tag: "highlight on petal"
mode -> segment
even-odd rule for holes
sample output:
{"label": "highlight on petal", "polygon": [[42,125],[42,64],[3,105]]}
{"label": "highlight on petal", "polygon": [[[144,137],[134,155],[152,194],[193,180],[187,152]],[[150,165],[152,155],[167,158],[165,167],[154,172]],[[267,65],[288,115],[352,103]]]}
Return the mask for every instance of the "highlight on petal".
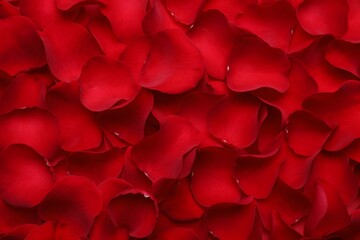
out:
{"label": "highlight on petal", "polygon": [[53,188],[39,206],[39,214],[41,218],[47,221],[56,221],[61,224],[65,224],[71,226],[74,232],[80,236],[86,236],[88,233],[95,218],[100,212],[102,205],[102,200],[99,192],[94,183],[86,178],[78,176],[66,176],[56,182]]}
{"label": "highlight on petal", "polygon": [[288,120],[287,127],[288,132],[287,137],[289,145],[294,151],[296,153],[304,156],[308,156],[312,155],[321,151],[322,147],[332,132],[332,129],[322,120],[311,113],[305,111],[299,110],[290,115]]}
{"label": "highlight on petal", "polygon": [[305,223],[305,234],[312,236],[319,237],[326,235],[330,233],[335,232],[347,226],[350,222],[350,217],[346,208],[340,197],[332,186],[332,185],[324,181],[318,181],[316,185],[315,194],[313,202],[312,208],[307,219]]}
{"label": "highlight on petal", "polygon": [[316,35],[321,35],[330,34],[338,37],[342,35],[346,32],[347,28],[348,4],[346,0],[305,0],[299,5],[297,14],[299,22],[305,30],[311,34]]}
{"label": "highlight on petal", "polygon": [[191,42],[186,35],[179,31],[171,29],[173,30],[165,30],[156,34],[152,40],[149,54],[142,70],[142,73],[138,82],[143,87],[162,92],[174,94],[183,92],[195,87],[197,83],[204,75],[204,66],[202,57],[200,52]]}
{"label": "highlight on petal", "polygon": [[141,25],[142,21],[146,14],[147,0],[133,0],[135,1],[119,0],[115,1],[111,0],[99,0],[103,5],[101,9],[102,13],[108,18],[112,26],[113,31],[118,38],[124,41],[128,41],[133,39],[143,34]]}
{"label": "highlight on petal", "polygon": [[261,40],[253,38],[244,38],[239,40],[233,49],[229,61],[227,76],[226,77],[228,86],[232,91],[241,92],[250,91],[265,87],[267,88],[271,88],[279,92],[285,92],[289,87],[288,73],[290,69],[290,63],[286,54],[279,49],[272,48],[267,44]]}
{"label": "highlight on petal", "polygon": [[100,49],[97,43],[90,33],[81,25],[76,23],[62,21],[50,25],[45,28],[41,35],[43,41],[45,46],[47,61],[51,71],[55,77],[64,82],[70,82],[78,80],[80,76],[82,68],[89,59],[101,53]]}
{"label": "highlight on petal", "polygon": [[223,98],[210,112],[208,116],[208,130],[214,137],[226,144],[232,145],[239,148],[246,147],[255,142],[262,121],[259,116],[261,102],[253,96],[244,94],[240,94]]}
{"label": "highlight on petal", "polygon": [[175,19],[177,21],[184,24],[189,25],[193,23],[202,7],[206,1],[204,0],[195,0],[197,1],[189,0],[182,1],[176,0],[165,0],[165,4],[168,10]]}
{"label": "highlight on petal", "polygon": [[25,71],[44,66],[46,64],[46,60],[44,46],[32,22],[28,18],[21,16],[14,16],[0,20],[0,31],[5,37],[1,39],[0,46],[0,69],[10,75],[15,75],[21,71]]}
{"label": "highlight on petal", "polygon": [[139,87],[135,84],[131,72],[128,67],[115,60],[106,57],[101,56],[95,57],[89,60],[83,68],[79,81],[80,93],[80,100],[85,107],[92,111],[102,111],[110,108],[116,105],[124,105],[133,99],[136,95],[139,89]]}
{"label": "highlight on petal", "polygon": [[288,2],[284,1],[279,1],[272,4],[262,6],[250,5],[245,9],[244,13],[240,14],[236,17],[236,25],[240,28],[248,31],[256,35],[260,38],[267,42],[270,46],[275,48],[279,48],[285,51],[288,50],[291,37],[291,33],[297,21],[296,18],[296,14],[292,6]]}
{"label": "highlight on petal", "polygon": [[205,216],[205,223],[210,232],[216,237],[222,240],[233,240],[235,235],[239,239],[247,239],[251,235],[255,220],[256,207],[254,202],[247,205],[231,204],[219,204],[209,208]]}
{"label": "highlight on petal", "polygon": [[347,31],[342,37],[343,40],[349,41],[355,43],[360,43],[360,34],[358,30],[360,26],[360,17],[358,13],[359,13],[360,9],[360,2],[356,0],[348,0],[347,2],[349,6],[348,19],[348,27]]}
{"label": "highlight on petal", "polygon": [[3,149],[12,144],[24,144],[31,147],[43,156],[47,158],[53,157],[58,149],[59,145],[59,126],[54,116],[50,113],[48,111],[37,108],[24,108],[26,109],[15,110],[7,114],[0,116],[0,131],[2,136],[0,139],[0,148]]}
{"label": "highlight on petal", "polygon": [[84,107],[79,100],[79,91],[77,82],[65,83],[58,84],[47,93],[46,100],[51,112],[56,116],[60,126],[60,138],[62,149],[69,151],[80,151],[98,147],[103,139],[101,128],[95,118],[95,115]]}
{"label": "highlight on petal", "polygon": [[329,125],[333,125],[337,126],[333,133],[327,141],[324,147],[327,150],[340,150],[348,146],[351,142],[360,137],[360,128],[358,123],[360,120],[360,114],[358,114],[360,110],[360,100],[358,96],[360,89],[360,83],[357,81],[352,81],[348,80],[336,92],[330,93],[321,93],[311,96],[303,103],[303,107],[317,115]]}
{"label": "highlight on petal", "polygon": [[46,160],[44,158],[31,148],[25,145],[10,145],[0,154],[0,194],[3,200],[14,206],[21,207],[32,207],[40,203],[42,200],[50,190],[55,181],[54,177],[50,169],[46,164]]}
{"label": "highlight on petal", "polygon": [[191,188],[195,198],[202,206],[208,207],[219,203],[228,202],[238,203],[241,198],[241,192],[234,176],[235,174],[236,155],[230,151],[220,148],[206,148],[199,150],[193,168],[191,180]]}
{"label": "highlight on petal", "polygon": [[213,77],[221,80],[225,79],[226,72],[228,59],[231,51],[235,42],[235,35],[234,31],[229,24],[225,16],[221,13],[214,10],[206,12],[199,17],[192,27],[187,33],[188,36],[194,44],[200,51],[203,56],[206,70],[207,74]]}
{"label": "highlight on petal", "polygon": [[177,178],[183,169],[185,153],[187,153],[197,146],[201,141],[201,136],[197,129],[192,124],[181,117],[173,116],[169,116],[162,125],[159,131],[154,134],[144,138],[134,146],[131,153],[131,157],[139,168],[142,171],[154,182],[163,178]]}

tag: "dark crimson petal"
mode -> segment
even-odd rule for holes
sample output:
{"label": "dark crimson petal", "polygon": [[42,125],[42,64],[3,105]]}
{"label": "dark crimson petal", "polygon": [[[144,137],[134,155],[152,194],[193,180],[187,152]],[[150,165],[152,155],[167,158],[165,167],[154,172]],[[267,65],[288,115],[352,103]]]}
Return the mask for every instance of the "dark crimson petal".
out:
{"label": "dark crimson petal", "polygon": [[88,3],[92,3],[92,2],[96,3],[98,1],[96,0],[55,0],[57,8],[64,11],[68,10],[77,5],[88,2]]}
{"label": "dark crimson petal", "polygon": [[256,90],[255,94],[265,102],[276,107],[280,109],[284,118],[286,119],[293,112],[302,108],[301,105],[304,100],[315,93],[317,93],[318,88],[316,83],[308,73],[304,67],[299,61],[292,59],[291,62],[291,69],[289,75],[289,86],[288,90],[284,93],[280,93],[274,90],[265,88]]}
{"label": "dark crimson petal", "polygon": [[358,124],[360,120],[360,100],[358,96],[360,89],[360,82],[356,81],[346,81],[336,92],[330,93],[320,93],[312,96],[303,103],[304,108],[308,109],[325,121],[329,125],[333,125],[338,126],[325,144],[324,148],[328,150],[340,150],[347,146],[354,140],[360,137],[360,125]]}
{"label": "dark crimson petal", "polygon": [[53,188],[39,206],[39,214],[42,219],[49,221],[56,221],[61,224],[68,224],[74,231],[74,232],[80,236],[84,236],[88,234],[95,217],[99,214],[102,206],[102,200],[99,192],[94,183],[86,178],[77,176],[66,176],[56,182]]}
{"label": "dark crimson petal", "polygon": [[229,204],[223,204],[212,206],[214,207],[209,208],[205,216],[205,223],[210,232],[215,236],[222,240],[233,240],[235,235],[237,239],[248,239],[252,231],[254,225],[256,208],[254,201],[253,203],[247,205]]}
{"label": "dark crimson petal", "polygon": [[27,108],[25,109],[15,110],[7,114],[0,116],[0,131],[2,135],[0,139],[0,148],[5,148],[12,144],[26,144],[34,149],[46,158],[51,158],[57,151],[59,144],[59,127],[55,117],[51,114],[48,111],[36,108]]}
{"label": "dark crimson petal", "polygon": [[261,40],[253,38],[244,38],[238,41],[231,54],[229,61],[227,76],[226,75],[228,87],[232,90],[238,92],[250,91],[265,87],[274,89],[280,92],[285,92],[289,87],[288,73],[290,69],[290,64],[287,55],[279,49],[272,48],[267,44]]}
{"label": "dark crimson petal", "polygon": [[121,108],[113,110],[110,110],[99,113],[98,118],[104,128],[108,129],[110,131],[115,135],[120,138],[132,144],[137,143],[140,139],[144,137],[144,130],[146,121],[152,109],[153,105],[153,95],[149,92],[145,90],[141,90],[134,100],[127,105]]}
{"label": "dark crimson petal", "polygon": [[290,187],[284,183],[278,179],[271,193],[268,198],[257,201],[260,215],[264,224],[267,228],[271,228],[271,215],[273,211],[277,211],[286,224],[291,225],[296,223],[305,216],[307,215],[310,209],[311,205],[310,199],[309,199],[301,192]]}
{"label": "dark crimson petal", "polygon": [[211,76],[218,79],[225,79],[227,64],[230,53],[235,41],[235,35],[234,31],[230,26],[225,16],[221,13],[217,11],[208,11],[199,17],[191,29],[186,33],[192,41],[199,49],[204,58],[206,72]]}
{"label": "dark crimson petal", "polygon": [[348,42],[337,40],[335,40],[329,44],[326,51],[325,56],[326,60],[331,64],[336,67],[350,72],[360,78],[360,44],[353,44]]}
{"label": "dark crimson petal", "polygon": [[285,239],[290,240],[298,240],[302,239],[302,238],[301,234],[300,234],[284,222],[280,216],[278,216],[280,215],[276,213],[272,215],[272,220],[270,238],[268,239],[273,240]]}
{"label": "dark crimson petal", "polygon": [[127,41],[132,39],[143,34],[141,25],[142,21],[146,14],[147,0],[133,0],[135,1],[119,0],[115,1],[111,0],[100,0],[104,5],[101,10],[104,15],[108,18],[112,26],[114,33],[118,37],[122,40]]}
{"label": "dark crimson petal", "polygon": [[70,174],[74,175],[85,176],[93,181],[98,184],[108,178],[113,177],[118,177],[124,165],[124,150],[116,148],[103,153],[75,153],[71,155],[68,159],[68,170]]}
{"label": "dark crimson petal", "polygon": [[163,178],[177,178],[181,172],[183,165],[183,156],[198,145],[201,141],[201,136],[197,129],[189,122],[182,118],[175,116],[169,116],[162,125],[159,131],[154,134],[144,138],[134,146],[131,153],[131,157],[139,168],[141,170],[154,182]]}
{"label": "dark crimson petal", "polygon": [[52,113],[57,117],[60,127],[61,146],[64,150],[71,151],[80,151],[97,147],[99,146],[103,139],[102,132],[95,118],[94,114],[82,106],[79,100],[79,90],[76,82],[72,83],[66,83],[58,84],[47,93],[46,100]]}
{"label": "dark crimson petal", "polygon": [[14,16],[4,19],[0,19],[0,31],[6,38],[1,38],[0,51],[0,69],[10,75],[15,75],[20,72],[40,67],[46,64],[46,58],[43,44],[32,22],[28,18],[21,16]]}
{"label": "dark crimson petal", "polygon": [[305,188],[305,194],[312,195],[315,190],[316,180],[320,179],[324,180],[333,185],[336,190],[345,204],[351,203],[356,198],[358,191],[358,185],[355,174],[353,173],[347,156],[343,154],[339,153],[335,154],[336,153],[320,153],[315,159],[310,179],[309,179]]}
{"label": "dark crimson petal", "polygon": [[141,86],[166,93],[174,94],[183,92],[195,87],[197,83],[204,75],[204,68],[203,59],[200,52],[191,42],[185,34],[177,30],[166,30],[156,34],[152,40],[149,54],[142,70],[143,71],[138,82]]}
{"label": "dark crimson petal", "polygon": [[360,9],[360,2],[356,0],[348,0],[347,2],[349,6],[348,21],[348,27],[347,31],[342,37],[344,40],[356,43],[360,43],[360,34],[358,30],[360,26],[360,17],[358,13],[359,13]]}
{"label": "dark crimson petal", "polygon": [[89,235],[89,239],[92,240],[105,240],[103,239],[110,240],[128,240],[129,238],[128,234],[126,230],[122,228],[118,230],[109,217],[107,213],[101,213],[95,220],[91,231]]}
{"label": "dark crimson petal", "polygon": [[346,208],[340,197],[332,185],[324,181],[318,181],[316,185],[315,194],[313,202],[312,208],[308,217],[305,224],[305,234],[319,237],[341,229],[346,226],[350,223],[350,217]]}
{"label": "dark crimson petal", "polygon": [[43,41],[45,46],[47,60],[50,69],[54,76],[58,78],[60,81],[67,82],[76,81],[80,76],[82,68],[89,59],[101,53],[100,49],[97,43],[90,33],[81,25],[76,23],[62,21],[50,25],[45,28],[41,35]]}
{"label": "dark crimson petal", "polygon": [[360,239],[360,232],[358,227],[360,224],[360,210],[358,209],[351,214],[351,220],[350,224],[346,227],[337,232],[333,233],[334,237],[341,236],[341,239],[345,240],[349,240]]}
{"label": "dark crimson petal", "polygon": [[4,236],[3,236],[2,240],[22,240],[26,238],[29,234],[31,232],[38,227],[34,224],[22,224],[24,225],[20,225],[12,229]]}
{"label": "dark crimson petal", "polygon": [[286,127],[288,132],[287,137],[289,145],[295,153],[305,156],[310,156],[317,153],[321,151],[322,147],[332,132],[332,130],[324,121],[317,117],[313,114],[306,111],[300,110],[295,112],[289,116],[287,125]]}
{"label": "dark crimson petal", "polygon": [[99,44],[101,48],[106,55],[115,59],[117,59],[123,51],[125,49],[126,45],[117,38],[114,34],[111,26],[106,17],[97,17],[92,19],[89,23],[89,29],[92,34],[95,38]]}
{"label": "dark crimson petal", "polygon": [[7,2],[7,1],[4,1],[0,2],[0,18],[7,18],[12,16],[19,15],[19,11],[18,8],[17,8],[10,3]]}
{"label": "dark crimson petal", "polygon": [[109,215],[114,224],[119,228],[125,228],[130,236],[138,238],[142,238],[150,235],[153,230],[155,226],[158,214],[158,210],[156,205],[154,201],[150,196],[140,192],[133,191],[124,192],[109,202],[108,209]]}
{"label": "dark crimson petal", "polygon": [[134,83],[133,77],[128,67],[115,60],[102,56],[91,58],[84,66],[79,80],[80,94],[80,100],[86,108],[92,111],[102,111],[110,108],[117,104],[124,104],[132,100],[137,94],[139,89],[138,85]]}
{"label": "dark crimson petal", "polygon": [[229,202],[238,203],[241,198],[241,193],[235,178],[235,171],[236,155],[231,152],[221,148],[204,148],[199,151],[193,167],[191,182],[191,188],[195,198],[201,204],[206,207],[223,202]]}
{"label": "dark crimson petal", "polygon": [[0,194],[3,200],[14,206],[23,207],[32,207],[40,203],[50,190],[55,181],[54,177],[48,166],[46,166],[46,161],[44,158],[31,148],[25,145],[10,145],[0,154]]}
{"label": "dark crimson petal", "polygon": [[153,115],[160,124],[165,121],[168,115],[178,115],[180,110],[181,105],[185,102],[185,97],[189,95],[187,94],[164,94],[156,92],[154,94],[154,106],[152,110]]}
{"label": "dark crimson petal", "polygon": [[191,220],[198,219],[202,216],[204,211],[195,200],[190,187],[190,183],[189,179],[185,178],[179,182],[171,194],[162,201],[160,202],[159,207],[162,212],[170,217],[175,220],[186,221]]}
{"label": "dark crimson petal", "polygon": [[357,139],[351,143],[345,150],[346,153],[351,159],[356,161],[360,163],[360,139]]}
{"label": "dark crimson petal", "polygon": [[208,129],[211,134],[225,144],[230,144],[237,147],[246,147],[254,143],[257,137],[259,130],[262,121],[259,116],[260,108],[260,101],[250,95],[234,95],[223,98],[211,111],[208,116]]}
{"label": "dark crimson petal", "polygon": [[183,239],[190,240],[199,240],[199,238],[195,233],[194,231],[188,228],[179,227],[175,227],[159,232],[161,233],[156,234],[156,237],[153,239],[160,240],[185,240]]}
{"label": "dark crimson petal", "polygon": [[342,35],[346,32],[347,28],[348,5],[346,0],[305,0],[298,6],[298,19],[300,23],[305,30],[311,34],[316,35],[333,34],[336,38]]}
{"label": "dark crimson petal", "polygon": [[257,4],[257,0],[245,0],[241,1],[235,0],[209,0],[205,2],[204,11],[209,10],[213,10],[211,9],[217,10],[223,13],[227,18],[230,22],[233,22],[238,14],[244,12],[245,9],[247,5],[253,3]]}
{"label": "dark crimson petal", "polygon": [[177,21],[184,24],[188,25],[192,24],[195,20],[199,12],[203,6],[206,1],[204,0],[194,0],[196,1],[190,0],[165,0],[165,4],[168,10],[174,18]]}
{"label": "dark crimson petal", "polygon": [[25,239],[26,240],[51,240],[55,239],[64,240],[81,240],[81,237],[74,233],[70,226],[58,224],[50,222],[47,222],[34,229]]}
{"label": "dark crimson petal", "polygon": [[254,34],[265,41],[272,47],[279,48],[285,51],[288,50],[291,37],[291,33],[296,23],[296,14],[292,6],[288,2],[284,1],[280,1],[270,5],[258,6],[254,5],[250,5],[245,9],[244,13],[240,14],[236,17],[236,24],[237,26]]}
{"label": "dark crimson petal", "polygon": [[1,95],[0,100],[0,113],[6,113],[16,109],[27,107],[45,107],[45,99],[46,87],[44,82],[39,75],[33,74],[20,74],[16,76],[16,77],[5,90],[5,92]]}

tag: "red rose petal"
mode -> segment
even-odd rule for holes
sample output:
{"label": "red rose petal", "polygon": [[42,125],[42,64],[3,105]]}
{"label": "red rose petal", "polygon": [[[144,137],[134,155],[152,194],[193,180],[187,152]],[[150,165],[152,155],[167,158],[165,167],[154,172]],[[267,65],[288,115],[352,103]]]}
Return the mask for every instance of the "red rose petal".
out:
{"label": "red rose petal", "polygon": [[117,229],[107,214],[100,214],[95,220],[93,226],[93,227],[89,235],[89,239],[92,240],[105,240],[103,239],[110,240],[128,240],[129,238],[128,234],[126,230],[127,229]]}
{"label": "red rose petal", "polygon": [[80,99],[85,107],[92,111],[102,111],[112,107],[116,104],[120,104],[120,105],[132,100],[136,95],[139,88],[133,81],[133,77],[128,67],[115,60],[101,56],[90,59],[83,68],[79,81],[80,93]]}
{"label": "red rose petal", "polygon": [[142,21],[146,14],[147,0],[136,0],[132,1],[122,0],[115,1],[111,0],[100,0],[104,5],[101,10],[104,15],[108,18],[112,26],[114,33],[118,37],[122,40],[127,41],[132,39],[143,34],[141,25]]}
{"label": "red rose petal", "polygon": [[98,184],[108,178],[113,177],[118,177],[124,165],[124,150],[113,148],[112,150],[102,153],[75,153],[69,157],[68,162],[68,170],[70,174],[88,177],[97,184]]}
{"label": "red rose petal", "polygon": [[235,235],[239,239],[248,239],[248,238],[252,232],[252,229],[254,225],[255,215],[256,208],[254,203],[248,205],[226,204],[216,205],[208,209],[207,213],[205,217],[205,222],[210,232],[217,237],[222,240],[233,240]]}
{"label": "red rose petal", "polygon": [[265,41],[272,47],[279,48],[285,51],[288,50],[291,37],[291,33],[296,23],[296,15],[294,10],[290,4],[285,1],[280,1],[270,5],[260,6],[253,5],[249,5],[243,13],[237,16],[236,21],[237,26],[254,34]]}
{"label": "red rose petal", "polygon": [[347,25],[348,5],[346,0],[305,0],[299,5],[298,12],[298,20],[305,30],[311,34],[316,35],[332,34],[336,37],[343,35],[347,29]]}
{"label": "red rose petal", "polygon": [[337,40],[335,40],[328,45],[325,55],[327,61],[334,66],[341,69],[348,71],[352,73],[358,77],[360,77],[360,44],[354,44],[343,41]]}
{"label": "red rose petal", "polygon": [[161,125],[169,115],[178,115],[182,104],[185,100],[185,97],[189,94],[164,94],[156,92],[154,94],[154,106],[152,110],[152,113],[156,119]]}
{"label": "red rose petal", "polygon": [[188,25],[192,24],[195,20],[197,16],[197,15],[206,1],[204,0],[195,0],[197,1],[189,0],[165,0],[165,4],[168,10],[175,19],[177,21],[184,24]]}
{"label": "red rose petal", "polygon": [[302,239],[302,238],[301,234],[300,234],[293,229],[284,222],[279,215],[280,214],[273,214],[272,217],[272,221],[270,237],[269,239],[272,240],[284,239],[291,240],[298,240]]}
{"label": "red rose petal", "polygon": [[39,215],[45,220],[50,221],[54,221],[71,226],[75,233],[81,236],[87,235],[95,218],[100,212],[102,205],[102,200],[99,192],[94,183],[86,178],[77,176],[66,176],[57,182],[52,189],[39,206]]}
{"label": "red rose petal", "polygon": [[257,0],[246,0],[242,1],[234,0],[209,0],[205,2],[204,11],[211,10],[213,9],[221,12],[227,17],[230,22],[233,22],[238,14],[243,12],[248,4],[254,3],[257,4]]}
{"label": "red rose petal", "polygon": [[284,93],[289,87],[288,73],[290,68],[290,64],[287,55],[283,52],[281,50],[272,48],[262,41],[254,38],[246,38],[239,41],[234,48],[229,60],[229,63],[227,75],[227,83],[229,88],[234,91],[239,92],[249,91],[265,87],[271,88]]}
{"label": "red rose petal", "polygon": [[19,15],[19,9],[14,6],[6,1],[2,1],[1,3],[0,1],[0,18],[7,18],[15,15]]}
{"label": "red rose petal", "polygon": [[360,128],[358,123],[360,120],[358,112],[360,111],[360,100],[358,96],[360,89],[360,83],[357,81],[348,81],[343,84],[339,90],[333,93],[320,93],[309,98],[304,102],[303,106],[317,115],[329,125],[336,125],[337,127],[326,143],[324,148],[328,150],[340,150],[347,146],[354,140],[360,137]]}
{"label": "red rose petal", "polygon": [[[315,39],[320,38],[317,36],[315,36],[308,33],[303,29],[299,23],[296,23],[292,31],[292,35],[288,51],[288,53],[291,53],[298,52],[304,49],[310,45]],[[299,0],[301,1],[303,0]]]}
{"label": "red rose petal", "polygon": [[350,217],[344,204],[334,188],[329,184],[322,181],[317,183],[316,187],[314,200],[312,208],[308,217],[306,221],[305,228],[305,234],[312,236],[317,236],[319,237],[341,229],[350,223]]}
{"label": "red rose petal", "polygon": [[312,155],[321,151],[322,147],[332,132],[332,130],[326,123],[316,116],[309,112],[303,111],[299,111],[295,112],[291,115],[289,117],[287,126],[288,134],[287,134],[289,145],[294,151],[296,153],[304,156],[308,156]]}
{"label": "red rose petal", "polygon": [[138,82],[141,86],[162,92],[174,94],[183,92],[195,87],[198,81],[203,77],[204,71],[203,60],[199,50],[193,45],[186,35],[176,30],[167,30],[157,33],[152,40],[150,51],[146,61],[143,67],[143,72]]}
{"label": "red rose petal", "polygon": [[133,192],[129,191],[128,193],[124,192],[112,200],[110,202],[108,207],[109,215],[114,224],[119,228],[125,228],[130,236],[138,238],[142,238],[150,235],[153,230],[155,226],[158,213],[157,207],[153,199],[148,196],[136,191]]}
{"label": "red rose petal", "polygon": [[201,140],[201,137],[197,129],[189,122],[182,118],[175,116],[169,116],[162,125],[159,131],[152,135],[144,138],[133,147],[131,155],[132,158],[138,167],[154,182],[162,178],[177,178],[183,167],[183,156],[199,144]]}
{"label": "red rose petal", "polygon": [[348,18],[348,27],[347,31],[342,37],[342,39],[355,43],[360,43],[360,34],[358,30],[360,26],[359,9],[360,11],[360,2],[356,0],[348,0],[347,2],[349,6],[348,11],[349,9]]}
{"label": "red rose petal", "polygon": [[75,6],[80,4],[83,3],[90,2],[88,3],[95,2],[95,4],[97,0],[55,0],[57,8],[64,11],[68,10]]}
{"label": "red rose petal", "polygon": [[4,236],[3,235],[3,240],[22,240],[26,238],[35,228],[36,230],[37,225],[33,224],[22,224],[24,225],[20,225],[12,229]]}
{"label": "red rose petal", "polygon": [[183,239],[190,240],[199,240],[199,238],[191,229],[180,227],[175,227],[161,232],[157,234],[156,235],[156,239],[159,240],[185,240]]}
{"label": "red rose petal", "polygon": [[166,198],[160,202],[159,206],[161,211],[173,219],[183,221],[187,221],[197,219],[201,217],[204,211],[195,200],[190,188],[190,181],[186,178],[185,178],[179,182],[171,194]]}
{"label": "red rose petal", "polygon": [[3,151],[0,157],[0,194],[3,200],[14,206],[25,207],[32,207],[40,203],[42,200],[50,190],[55,181],[53,175],[48,166],[46,166],[46,160],[31,148],[25,145],[11,145]]}
{"label": "red rose petal", "polygon": [[81,237],[74,233],[71,227],[50,222],[46,222],[32,231],[25,239],[26,240],[45,240],[56,239],[77,240],[81,240]]}
{"label": "red rose petal", "polygon": [[232,96],[226,97],[217,104],[215,106],[210,112],[208,118],[208,129],[212,135],[224,143],[233,145],[237,147],[246,147],[255,142],[261,123],[261,119],[259,119],[260,103],[257,99],[249,95],[236,95]]}
{"label": "red rose petal", "polygon": [[227,64],[230,53],[235,41],[235,37],[234,30],[230,26],[225,16],[221,13],[217,11],[208,11],[199,17],[191,29],[186,33],[192,41],[199,49],[204,58],[206,72],[211,76],[218,79],[225,79]]}
{"label": "red rose petal", "polygon": [[194,196],[199,203],[206,207],[223,202],[229,202],[238,203],[241,198],[241,193],[235,178],[235,164],[236,156],[229,151],[219,148],[205,148],[198,152],[196,160],[193,167],[191,186]]}
{"label": "red rose petal", "polygon": [[71,151],[80,151],[97,147],[99,146],[103,138],[101,130],[95,118],[94,114],[82,106],[79,100],[79,90],[76,82],[70,84],[66,83],[58,84],[50,91],[48,93],[46,97],[46,101],[49,106],[52,113],[57,117],[60,127],[61,145],[64,150]]}
{"label": "red rose petal", "polygon": [[354,160],[360,163],[360,139],[357,139],[351,143],[345,150],[346,154],[353,160]]}
{"label": "red rose petal", "polygon": [[49,67],[54,76],[60,80],[66,82],[76,81],[80,76],[82,68],[88,60],[92,57],[100,54],[100,49],[96,41],[86,29],[82,25],[69,22],[57,22],[45,28],[41,36],[45,46],[46,54]]}
{"label": "red rose petal", "polygon": [[10,75],[15,75],[20,72],[43,66],[46,64],[45,52],[43,44],[32,22],[28,18],[20,16],[15,16],[0,20],[0,31],[6,38],[1,38],[0,51],[0,69]]}
{"label": "red rose petal", "polygon": [[27,109],[16,110],[4,115],[0,116],[0,131],[2,135],[0,139],[0,148],[5,148],[12,144],[24,144],[28,145],[47,158],[51,158],[55,153],[58,148],[59,142],[59,133],[58,124],[55,117],[48,112],[48,111],[36,108],[25,108]]}

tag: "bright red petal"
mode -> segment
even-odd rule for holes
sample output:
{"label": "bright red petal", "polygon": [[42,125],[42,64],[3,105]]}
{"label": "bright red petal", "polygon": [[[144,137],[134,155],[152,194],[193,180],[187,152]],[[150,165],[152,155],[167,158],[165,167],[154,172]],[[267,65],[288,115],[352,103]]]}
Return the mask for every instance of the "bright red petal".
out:
{"label": "bright red petal", "polygon": [[348,18],[348,27],[347,31],[342,38],[344,40],[356,43],[360,43],[360,33],[358,30],[360,27],[360,17],[358,13],[359,13],[360,9],[360,2],[356,0],[348,0],[349,9]]}
{"label": "bright red petal", "polygon": [[206,1],[204,0],[195,0],[197,1],[191,0],[165,0],[165,4],[168,10],[175,19],[177,21],[184,24],[189,25],[194,22],[196,18],[198,13],[201,9]]}

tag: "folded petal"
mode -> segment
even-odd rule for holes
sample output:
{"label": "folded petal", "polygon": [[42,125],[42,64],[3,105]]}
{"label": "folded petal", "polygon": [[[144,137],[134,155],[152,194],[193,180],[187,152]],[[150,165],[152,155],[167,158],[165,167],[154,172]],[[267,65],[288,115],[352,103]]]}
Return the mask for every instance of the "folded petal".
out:
{"label": "folded petal", "polygon": [[184,24],[189,25],[193,23],[202,7],[204,6],[205,0],[195,0],[197,1],[189,0],[182,1],[176,0],[165,0],[165,4],[168,10],[175,19],[177,21]]}
{"label": "folded petal", "polygon": [[226,75],[228,87],[232,90],[238,92],[250,91],[265,87],[274,89],[279,92],[285,92],[289,87],[288,73],[290,69],[290,64],[287,55],[279,49],[272,48],[267,44],[261,40],[254,38],[244,38],[239,40],[233,50],[229,59],[229,63]]}
{"label": "folded petal", "polygon": [[221,148],[204,148],[197,153],[197,157],[194,164],[191,181],[191,188],[195,198],[202,205],[206,207],[223,202],[229,202],[238,203],[241,198],[241,193],[235,178],[235,167],[236,155],[231,152]]}
{"label": "folded petal", "polygon": [[56,221],[61,224],[66,224],[70,226],[77,235],[81,236],[87,236],[95,217],[99,214],[102,206],[102,200],[99,192],[94,183],[86,178],[78,176],[66,176],[59,180],[42,202],[39,207],[39,214],[41,218],[47,221]]}
{"label": "folded petal", "polygon": [[157,33],[152,40],[149,54],[142,70],[143,71],[138,82],[143,87],[159,91],[161,92],[174,94],[183,92],[195,87],[198,81],[203,77],[204,71],[204,66],[202,57],[200,52],[191,42],[185,34],[177,30],[164,30],[164,31]]}
{"label": "folded petal", "polygon": [[287,52],[291,37],[291,32],[297,22],[296,18],[296,14],[292,6],[288,2],[284,1],[279,1],[272,4],[262,6],[250,5],[245,9],[244,13],[240,14],[236,17],[236,25],[240,28],[248,31],[256,35],[262,39],[266,42],[272,47],[279,48]]}
{"label": "folded petal", "polygon": [[246,147],[252,144],[256,140],[259,129],[260,128],[261,120],[259,116],[260,106],[260,101],[253,96],[244,94],[242,95],[239,94],[223,98],[210,112],[208,116],[208,129],[213,136],[224,143],[239,147]]}
{"label": "folded petal", "polygon": [[89,60],[83,68],[79,81],[80,93],[80,99],[85,107],[92,111],[102,111],[110,108],[116,105],[122,105],[127,103],[135,97],[139,89],[139,87],[134,82],[131,72],[128,67],[115,60],[113,60],[107,57],[99,56],[100,57],[95,57]]}
{"label": "folded petal", "polygon": [[45,28],[41,35],[43,41],[45,46],[47,61],[50,69],[54,76],[61,81],[66,82],[76,81],[80,76],[82,68],[89,59],[101,53],[100,49],[97,43],[90,33],[81,25],[76,23],[62,21],[50,25]]}
{"label": "folded petal", "polygon": [[257,0],[246,0],[242,1],[234,0],[209,0],[205,2],[204,11],[209,10],[217,10],[223,13],[231,23],[235,21],[235,17],[240,13],[244,12],[245,9],[248,4],[253,3],[257,4]]}
{"label": "folded petal", "polygon": [[110,240],[128,240],[129,237],[127,232],[125,228],[117,229],[116,227],[113,223],[107,213],[102,212],[99,216],[97,216],[95,220],[91,231],[89,235],[89,239],[92,240],[101,240],[105,239]]}
{"label": "folded petal", "polygon": [[316,35],[321,35],[330,34],[338,37],[342,35],[346,32],[347,28],[348,5],[346,0],[305,0],[298,6],[298,19],[300,23],[305,30],[311,34]]}
{"label": "folded petal", "polygon": [[64,11],[68,10],[77,5],[84,3],[89,2],[89,3],[94,2],[96,3],[96,0],[55,0],[57,8]]}
{"label": "folded petal", "polygon": [[19,15],[19,11],[17,7],[16,7],[10,3],[6,1],[2,1],[0,4],[0,18],[7,18],[13,16]]}
{"label": "folded petal", "polygon": [[276,213],[272,215],[271,230],[270,236],[270,240],[286,239],[289,240],[298,240],[302,239],[302,236],[292,228],[283,221],[279,214]]}
{"label": "folded petal", "polygon": [[0,32],[7,38],[2,38],[0,44],[0,69],[10,75],[15,75],[20,72],[44,66],[46,64],[46,60],[44,46],[37,32],[33,23],[28,18],[21,16],[15,16],[0,20]]}

